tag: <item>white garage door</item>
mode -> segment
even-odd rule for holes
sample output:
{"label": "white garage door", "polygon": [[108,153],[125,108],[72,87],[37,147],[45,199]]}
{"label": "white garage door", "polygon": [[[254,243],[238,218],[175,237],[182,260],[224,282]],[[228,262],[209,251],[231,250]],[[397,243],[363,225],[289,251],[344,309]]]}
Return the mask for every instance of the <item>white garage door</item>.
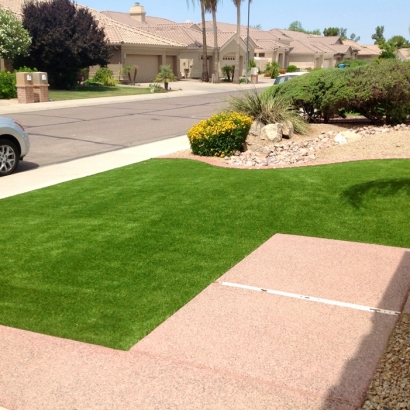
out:
{"label": "white garage door", "polygon": [[135,55],[127,54],[125,63],[124,65],[138,65],[138,71],[136,81],[140,83],[145,82],[153,82],[154,78],[155,78],[159,71],[159,56]]}

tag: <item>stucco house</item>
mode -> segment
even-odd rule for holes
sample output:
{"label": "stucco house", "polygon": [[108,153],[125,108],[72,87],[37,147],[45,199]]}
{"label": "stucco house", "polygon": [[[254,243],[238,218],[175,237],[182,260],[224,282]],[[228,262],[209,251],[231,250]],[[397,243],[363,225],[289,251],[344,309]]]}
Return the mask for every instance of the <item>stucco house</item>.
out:
{"label": "stucco house", "polygon": [[[108,66],[119,80],[126,80],[126,75],[121,70],[126,66],[138,66],[137,82],[152,82],[159,70],[159,66],[169,64],[177,77],[187,76],[193,78],[201,78],[203,53],[201,24],[191,22],[177,23],[170,20],[147,15],[143,5],[135,2],[127,13],[112,11],[98,11],[89,9],[98,23],[104,28],[112,56]],[[277,61],[282,69],[292,64],[303,70],[321,67],[333,67],[341,60],[353,58],[363,59],[376,57],[380,52],[377,46],[360,45],[350,40],[343,40],[339,37],[325,37],[286,30],[272,29],[267,31],[250,28],[248,34],[247,26],[241,26],[240,41],[240,63],[241,75],[245,74],[246,54],[248,45],[248,58],[255,61],[260,70],[264,70],[267,62]],[[219,59],[218,63],[220,69],[225,65],[234,65],[237,47],[236,24],[217,22]],[[206,21],[206,33],[209,75],[213,72],[215,47],[212,21]],[[21,19],[21,11],[25,0],[0,0],[0,7],[11,10],[17,17]],[[98,67],[90,67],[91,77]],[[4,61],[0,61],[0,68],[5,69]]]}

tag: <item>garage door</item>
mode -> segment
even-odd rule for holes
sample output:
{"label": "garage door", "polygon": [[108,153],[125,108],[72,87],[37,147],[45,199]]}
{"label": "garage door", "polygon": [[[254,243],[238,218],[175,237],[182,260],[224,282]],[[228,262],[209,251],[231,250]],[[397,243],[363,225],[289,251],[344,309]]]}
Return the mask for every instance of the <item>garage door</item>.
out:
{"label": "garage door", "polygon": [[125,63],[124,65],[138,65],[138,71],[136,81],[140,83],[145,82],[152,83],[159,71],[159,56],[135,55],[127,54]]}

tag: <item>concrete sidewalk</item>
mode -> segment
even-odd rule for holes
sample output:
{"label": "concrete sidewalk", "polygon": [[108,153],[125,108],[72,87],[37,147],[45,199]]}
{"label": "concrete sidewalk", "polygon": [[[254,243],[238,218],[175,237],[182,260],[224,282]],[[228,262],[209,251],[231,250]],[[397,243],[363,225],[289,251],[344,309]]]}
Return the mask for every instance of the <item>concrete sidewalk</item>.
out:
{"label": "concrete sidewalk", "polygon": [[29,171],[16,173],[0,179],[0,199],[31,191],[64,182],[92,175],[160,156],[165,155],[181,150],[189,149],[190,145],[187,136],[180,136],[130,148],[113,151],[58,164],[41,167]]}
{"label": "concrete sidewalk", "polygon": [[[410,250],[399,248],[277,234],[196,297],[127,352],[120,351],[0,326],[0,404],[10,410],[115,409],[187,409],[352,410],[360,407],[374,370],[398,318],[397,312],[410,312],[410,302],[405,305],[410,283]],[[379,313],[368,308],[385,309]]]}

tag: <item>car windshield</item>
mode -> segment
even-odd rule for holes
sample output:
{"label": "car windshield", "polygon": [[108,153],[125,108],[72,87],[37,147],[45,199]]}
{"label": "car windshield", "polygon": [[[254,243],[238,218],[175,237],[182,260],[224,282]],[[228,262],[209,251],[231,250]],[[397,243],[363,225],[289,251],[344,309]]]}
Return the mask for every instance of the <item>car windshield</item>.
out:
{"label": "car windshield", "polygon": [[282,84],[283,83],[287,81],[291,78],[297,77],[297,75],[287,75],[283,76],[280,76],[275,79],[274,85]]}

